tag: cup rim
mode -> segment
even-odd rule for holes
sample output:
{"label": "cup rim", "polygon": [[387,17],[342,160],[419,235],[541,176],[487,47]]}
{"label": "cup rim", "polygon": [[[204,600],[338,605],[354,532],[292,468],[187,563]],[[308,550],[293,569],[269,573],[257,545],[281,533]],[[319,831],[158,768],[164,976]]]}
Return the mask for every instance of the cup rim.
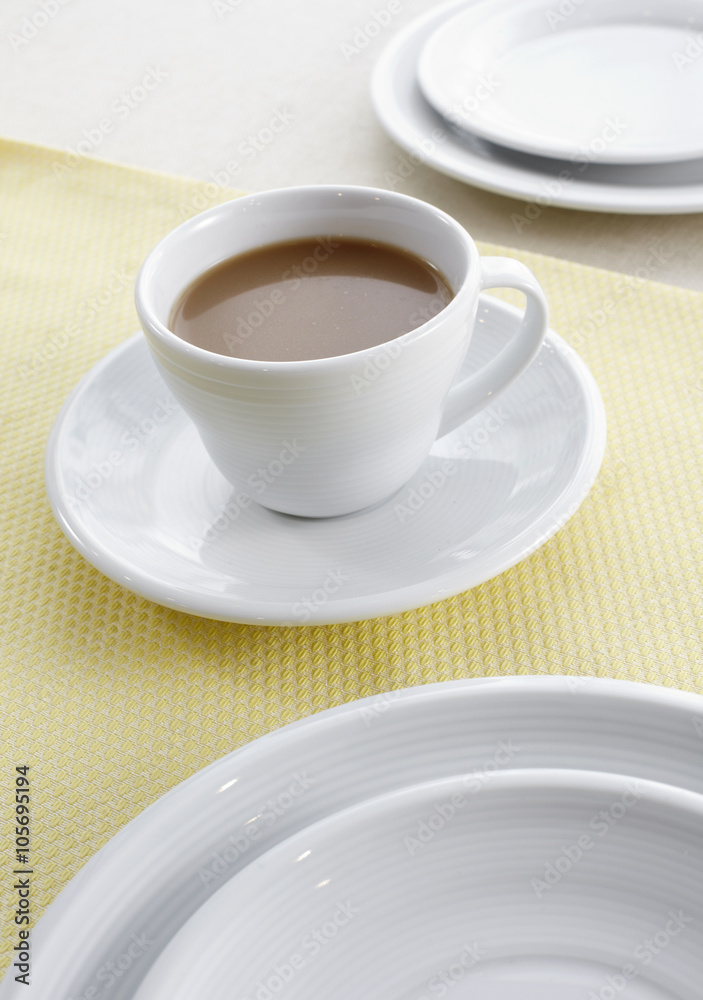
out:
{"label": "cup rim", "polygon": [[[430,334],[437,326],[465,306],[466,300],[473,297],[474,292],[471,274],[478,276],[478,250],[471,236],[457,220],[429,202],[391,190],[360,185],[319,184],[277,188],[240,196],[211,207],[186,220],[167,233],[149,252],[141,265],[135,281],[135,307],[150,346],[174,364],[187,370],[206,367],[211,378],[218,372],[223,376],[228,372],[255,373],[290,373],[321,372],[362,363],[393,343],[401,342],[405,345]],[[266,198],[274,196],[314,193],[364,194],[393,201],[432,215],[451,229],[464,245],[469,258],[466,275],[451,301],[434,316],[413,330],[359,351],[314,359],[265,361],[218,354],[184,340],[168,328],[157,315],[149,296],[148,284],[158,259],[173,238],[202,223],[203,219],[223,214],[250,198]]]}

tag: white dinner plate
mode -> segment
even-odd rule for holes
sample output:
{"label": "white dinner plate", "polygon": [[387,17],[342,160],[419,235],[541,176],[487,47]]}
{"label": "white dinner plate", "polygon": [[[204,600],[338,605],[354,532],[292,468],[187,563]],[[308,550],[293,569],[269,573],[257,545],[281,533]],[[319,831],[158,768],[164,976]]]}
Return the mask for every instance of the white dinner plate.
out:
{"label": "white dinner plate", "polygon": [[[234,491],[210,461],[191,422],[169,394],[151,360],[141,334],[117,348],[85,377],[58,416],[47,448],[46,479],[51,505],[67,537],[93,565],[122,585],[163,605],[216,619],[262,624],[293,624],[341,622],[386,615],[440,600],[486,581],[529,555],[568,521],[588,492],[600,466],[605,444],[605,416],[599,391],[582,360],[555,334],[550,332],[532,365],[488,409],[437,442],[416,477],[384,504],[352,515],[323,519],[303,519],[277,513],[255,504],[240,509]],[[486,364],[512,334],[521,314],[493,298],[483,297],[464,372]]]}
{"label": "white dinner plate", "polygon": [[584,1000],[625,994],[631,1000],[700,1000],[703,964],[703,796],[642,779],[569,770],[523,770],[494,774],[482,787],[463,775],[405,788],[353,806],[295,834],[239,873],[197,911],[164,951],[137,993],[136,1000],[232,1000],[271,1000],[281,992],[290,1000],[328,997],[337,1000],[428,1000],[455,988],[456,995],[474,1000]]}
{"label": "white dinner plate", "polygon": [[[162,797],[114,836],[72,880],[40,920],[32,935],[32,1000],[63,1000],[106,993],[111,974],[109,1000],[129,1000],[161,951],[195,911],[233,875],[277,843],[315,822],[355,803],[416,783],[467,773],[483,786],[497,770],[556,767],[620,773],[703,793],[703,697],[649,685],[571,677],[510,677],[455,681],[384,694],[335,708],[282,728],[217,761]],[[19,1000],[27,991],[8,974],[0,987],[0,1000]],[[120,977],[113,977],[110,962],[120,968]]]}
{"label": "white dinner plate", "polygon": [[467,0],[450,0],[415,20],[398,33],[379,58],[372,76],[371,91],[374,108],[384,129],[405,152],[399,159],[395,173],[400,180],[417,162],[422,162],[450,176],[481,188],[523,200],[527,205],[515,209],[515,216],[531,218],[545,206],[558,206],[585,210],[632,214],[683,214],[703,211],[703,158],[675,163],[618,165],[600,163],[590,160],[575,162],[539,157],[502,147],[466,133],[459,135],[422,95],[417,78],[417,66],[424,45],[432,32],[450,17],[467,6]]}
{"label": "white dinner plate", "polygon": [[602,163],[661,163],[703,158],[703,55],[703,3],[699,0],[568,0],[561,7],[552,0],[483,0],[450,17],[435,30],[423,49],[417,66],[421,90],[438,112],[479,137],[529,153],[563,159],[587,157]]}

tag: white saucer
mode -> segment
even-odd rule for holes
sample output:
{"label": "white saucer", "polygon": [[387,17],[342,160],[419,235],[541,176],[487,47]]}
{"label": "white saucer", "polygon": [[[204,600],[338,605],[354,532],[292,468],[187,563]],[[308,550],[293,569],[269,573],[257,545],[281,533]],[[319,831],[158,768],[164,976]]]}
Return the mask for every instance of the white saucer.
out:
{"label": "white saucer", "polygon": [[199,908],[162,953],[135,995],[135,1000],[272,999],[283,987],[290,1000],[328,997],[337,1000],[429,1000],[461,984],[456,996],[473,1000],[580,1000],[615,997],[615,986],[631,1000],[699,999],[703,972],[703,798],[689,791],[630,777],[585,771],[524,769],[495,773],[478,789],[472,776],[455,776],[402,788],[328,816],[282,842],[237,874]]}
{"label": "white saucer", "polygon": [[[335,812],[406,786],[471,773],[475,787],[486,787],[499,769],[562,768],[624,774],[703,794],[700,741],[703,734],[703,697],[691,693],[645,684],[572,676],[513,676],[459,680],[389,692],[314,714],[260,738],[212,763],[153,803],[107,842],[68,884],[42,916],[32,934],[32,1000],[103,995],[108,961],[120,963],[121,978],[110,986],[110,1000],[129,1000],[163,949],[213,893],[276,844]],[[0,1000],[20,1000],[26,991],[9,969],[0,987]],[[135,946],[134,935],[150,942],[147,951]]]}
{"label": "white saucer", "polygon": [[685,55],[687,50],[700,54],[703,48],[694,36],[703,32],[703,8],[699,0],[617,0],[589,0],[585,3],[556,4],[551,0],[485,0],[455,14],[437,28],[424,47],[418,65],[418,80],[426,97],[439,113],[481,138],[528,153],[564,159],[583,154],[602,163],[662,163],[703,158],[703,60]]}
{"label": "white saucer", "polygon": [[[234,500],[235,492],[211,463],[193,427],[162,384],[140,334],[115,349],[86,376],[62,408],[49,439],[46,462],[47,487],[53,511],[70,541],[93,565],[126,588],[169,607],[215,619],[258,624],[296,624],[342,622],[391,614],[438,601],[484,582],[523,559],[553,535],[578,508],[595,479],[605,449],[605,412],[598,388],[583,362],[556,334],[550,333],[534,362],[491,408],[436,443],[426,463],[410,483],[384,504],[351,516],[314,520],[281,515],[254,504],[240,510]],[[486,363],[508,339],[521,314],[494,299],[483,297],[465,371]]]}
{"label": "white saucer", "polygon": [[411,23],[397,35],[382,54],[373,72],[371,90],[375,110],[384,128],[399,146],[419,160],[448,175],[481,188],[524,200],[531,206],[559,206],[585,210],[632,214],[681,214],[703,211],[703,159],[666,164],[640,164],[625,166],[591,162],[576,163],[539,157],[498,146],[468,134],[458,135],[427,101],[421,92],[417,78],[417,66],[424,45],[432,32],[454,14],[467,7],[471,0],[449,0]]}

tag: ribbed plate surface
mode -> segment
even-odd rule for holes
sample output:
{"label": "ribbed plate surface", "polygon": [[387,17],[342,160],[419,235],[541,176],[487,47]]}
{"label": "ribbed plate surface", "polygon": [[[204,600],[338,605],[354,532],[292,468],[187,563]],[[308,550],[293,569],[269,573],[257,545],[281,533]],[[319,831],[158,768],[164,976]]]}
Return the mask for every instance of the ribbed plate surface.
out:
{"label": "ribbed plate surface", "polygon": [[[327,711],[285,727],[221,759],[183,783],[131,822],[84,867],[47,911],[33,933],[32,1000],[54,1000],[104,988],[107,965],[127,953],[121,977],[111,984],[110,1000],[128,1000],[165,946],[197,909],[229,879],[277,843],[321,819],[354,804],[414,784],[469,773],[482,788],[497,771],[520,768],[568,768],[617,773],[660,782],[702,793],[703,697],[648,685],[573,677],[512,677],[450,682],[387,693]],[[22,997],[24,988],[7,978],[0,988],[1,1000]],[[127,951],[136,936],[145,935],[149,947],[132,962]]]}
{"label": "ribbed plate surface", "polygon": [[474,1000],[522,1000],[539,995],[542,1000],[572,1000],[610,996],[618,985],[636,1000],[698,1000],[703,968],[703,798],[690,792],[627,777],[577,771],[523,770],[494,773],[481,784],[473,777],[456,777],[404,789],[340,812],[296,834],[244,870],[210,899],[172,940],[137,994],[136,1000],[189,1000],[197,994],[213,1000],[269,1000],[282,990],[291,998],[334,997],[338,1000],[416,1000],[462,984],[456,994]]}

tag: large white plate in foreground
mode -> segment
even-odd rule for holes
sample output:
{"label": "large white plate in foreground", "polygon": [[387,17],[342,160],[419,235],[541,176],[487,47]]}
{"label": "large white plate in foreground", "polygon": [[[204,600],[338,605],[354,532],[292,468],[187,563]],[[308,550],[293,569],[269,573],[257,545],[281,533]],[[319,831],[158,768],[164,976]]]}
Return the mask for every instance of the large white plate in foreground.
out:
{"label": "large white plate in foreground", "polygon": [[594,152],[599,163],[662,163],[703,157],[703,61],[686,55],[688,50],[700,55],[703,24],[702,0],[592,0],[555,4],[553,0],[487,0],[469,6],[439,26],[424,47],[418,65],[419,85],[438,112],[480,137],[524,152],[565,159]]}
{"label": "large white plate in foreground", "polygon": [[[467,6],[467,0],[450,0],[412,22],[395,37],[379,58],[372,77],[371,93],[376,112],[387,133],[413,158],[410,162],[423,162],[448,175],[481,188],[520,199],[533,206],[559,206],[585,210],[636,214],[675,214],[703,212],[703,159],[670,164],[634,164],[628,166],[556,160],[513,151],[469,135],[458,136],[424,98],[417,79],[417,66],[422,49],[430,34],[448,18]],[[408,156],[400,158],[397,170],[399,176],[407,169]]]}
{"label": "large white plate in foreground", "polygon": [[703,964],[703,797],[671,786],[621,776],[562,770],[522,770],[496,774],[480,789],[471,778],[455,777],[409,787],[349,808],[295,834],[234,877],[197,912],[170,943],[139,990],[136,1000],[232,1000],[271,1000],[281,991],[289,998],[352,1000],[429,1000],[455,988],[458,996],[478,1000],[582,1000],[615,996],[614,989],[634,1000],[700,1000]]}
{"label": "large white plate in foreground", "polygon": [[[31,1000],[66,1000],[105,991],[111,963],[122,962],[121,976],[110,984],[110,1000],[129,1000],[161,951],[190,916],[231,877],[272,846],[314,822],[355,803],[411,784],[467,773],[481,786],[488,784],[493,773],[510,769],[559,767],[622,773],[703,793],[703,698],[681,691],[615,681],[557,677],[512,677],[451,682],[386,694],[329,710],[268,735],[212,764],[157,801],[123,829],[79,872],[41,919],[31,938],[33,954]],[[20,1000],[27,988],[14,983],[10,972],[0,987],[0,1000]],[[146,945],[139,951],[134,935]]]}
{"label": "large white plate in foreground", "polygon": [[[599,469],[605,445],[605,415],[599,391],[582,360],[555,334],[550,333],[533,363],[493,406],[435,444],[427,461],[411,482],[383,505],[354,515],[316,520],[281,515],[254,504],[240,509],[233,489],[211,463],[191,422],[172,399],[151,362],[141,334],[116,349],[85,377],[58,416],[47,448],[46,475],[49,497],[58,521],[72,543],[99,570],[136,593],[173,608],[216,619],[261,624],[295,624],[341,622],[385,615],[441,600],[487,580],[529,555],[567,521],[587,494]],[[509,339],[520,314],[494,299],[483,298],[464,371],[483,365]]]}

